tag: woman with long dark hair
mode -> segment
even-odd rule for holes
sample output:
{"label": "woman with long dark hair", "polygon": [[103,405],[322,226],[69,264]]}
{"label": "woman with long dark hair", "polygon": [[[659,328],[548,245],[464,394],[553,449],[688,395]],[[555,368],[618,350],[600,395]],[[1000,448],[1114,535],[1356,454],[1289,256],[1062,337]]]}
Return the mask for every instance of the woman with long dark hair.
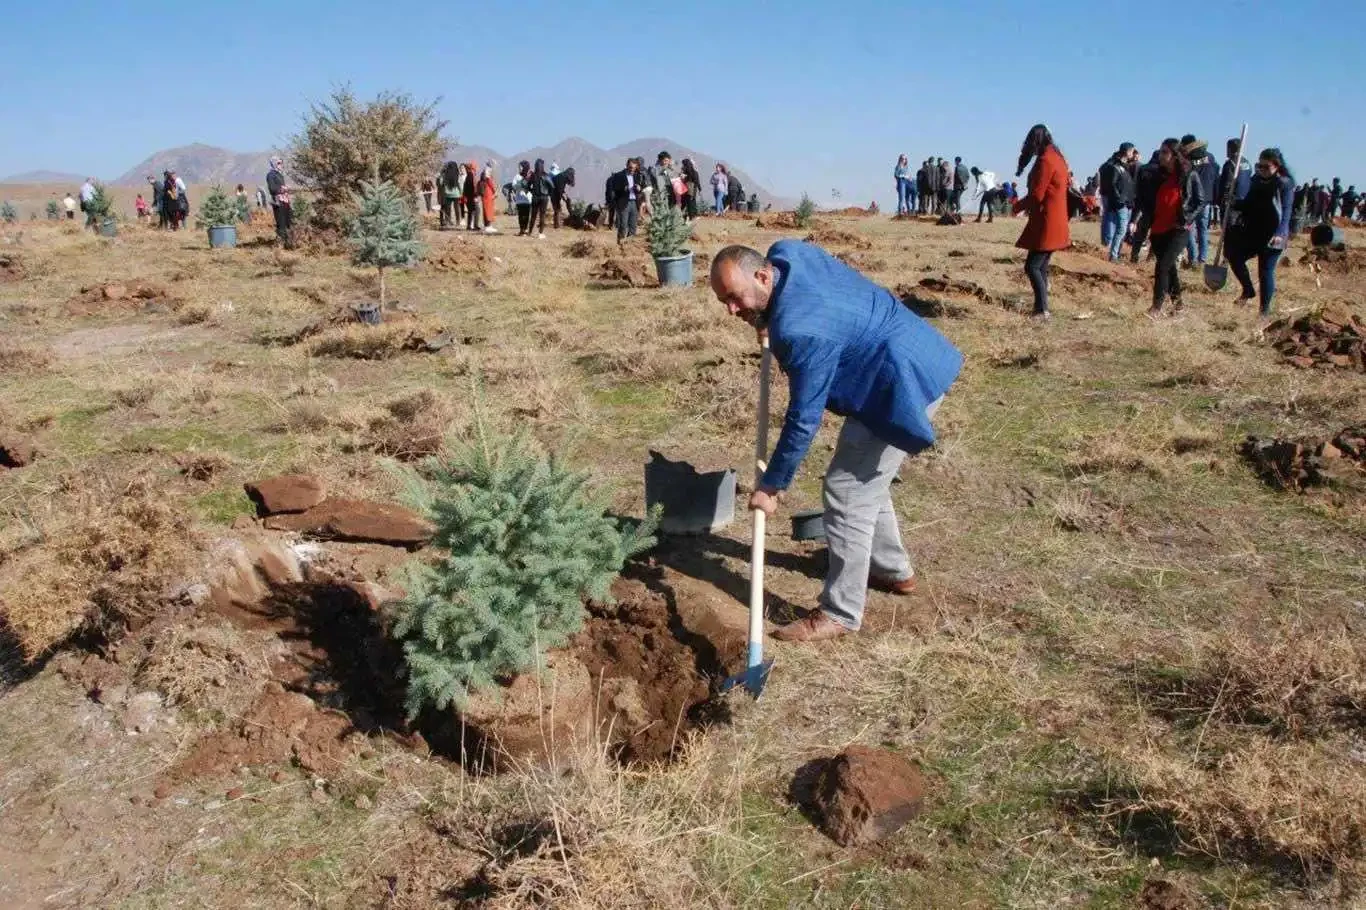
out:
{"label": "woman with long dark hair", "polygon": [[518,166],[517,175],[512,182],[513,195],[518,221],[519,228],[518,237],[528,235],[533,199],[531,184],[531,164],[523,159]]}
{"label": "woman with long dark hair", "polygon": [[698,202],[702,188],[702,183],[700,174],[691,158],[684,158],[681,163],[681,176],[686,189],[686,193],[680,202],[687,220],[694,220],[698,214]]}
{"label": "woman with long dark hair", "polygon": [[527,227],[528,237],[534,232],[539,239],[545,239],[545,225],[547,208],[553,192],[553,180],[546,170],[544,159],[537,158],[534,164],[530,180],[532,199],[532,204]]}
{"label": "woman with long dark hair", "polygon": [[1029,219],[1015,246],[1027,250],[1025,271],[1034,295],[1033,319],[1044,322],[1050,318],[1048,294],[1049,284],[1048,272],[1052,253],[1070,246],[1070,235],[1067,206],[1069,167],[1045,125],[1039,123],[1030,129],[1022,145],[1016,176],[1021,176],[1030,161],[1034,161],[1027,183],[1028,191],[1013,204],[1013,213],[1025,212]]}
{"label": "woman with long dark hair", "polygon": [[1206,203],[1199,176],[1192,166],[1186,149],[1176,138],[1167,138],[1158,150],[1159,173],[1149,236],[1153,256],[1156,261],[1152,304],[1147,313],[1149,318],[1156,319],[1162,317],[1165,300],[1171,299],[1173,316],[1181,312],[1183,304],[1178,262],[1181,252],[1185,250],[1189,227],[1193,224]]}
{"label": "woman with long dark hair", "polygon": [[1239,303],[1256,299],[1258,295],[1252,283],[1247,263],[1253,256],[1257,258],[1260,289],[1260,316],[1264,318],[1271,315],[1275,290],[1275,272],[1279,260],[1288,245],[1295,192],[1294,179],[1279,148],[1267,148],[1260,153],[1247,194],[1233,204],[1237,219],[1230,227],[1226,243],[1226,253],[1230,266],[1243,288]]}

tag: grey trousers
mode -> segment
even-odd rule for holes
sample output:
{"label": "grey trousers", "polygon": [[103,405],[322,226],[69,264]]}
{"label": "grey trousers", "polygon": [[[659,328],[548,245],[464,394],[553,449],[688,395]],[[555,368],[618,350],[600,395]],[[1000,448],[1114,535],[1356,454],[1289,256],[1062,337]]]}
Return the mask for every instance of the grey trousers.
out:
{"label": "grey trousers", "polygon": [[[819,602],[823,613],[852,631],[860,628],[865,606],[870,573],[888,581],[902,581],[914,575],[911,561],[903,545],[890,493],[891,484],[907,454],[875,437],[861,422],[847,417],[842,428],[823,484],[824,523],[829,559],[828,573]],[[931,419],[943,398],[926,408]]]}

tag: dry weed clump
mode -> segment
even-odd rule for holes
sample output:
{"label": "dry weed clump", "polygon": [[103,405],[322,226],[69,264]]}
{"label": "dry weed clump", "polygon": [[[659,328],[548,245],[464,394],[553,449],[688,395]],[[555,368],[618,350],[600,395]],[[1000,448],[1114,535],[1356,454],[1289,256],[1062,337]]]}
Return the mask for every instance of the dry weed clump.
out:
{"label": "dry weed clump", "polygon": [[270,651],[265,644],[251,641],[248,633],[226,623],[188,627],[181,625],[170,626],[152,639],[147,654],[134,673],[134,681],[140,688],[157,690],[172,704],[200,712],[228,717],[240,715],[255,699],[261,687],[271,678]]}
{"label": "dry weed clump", "polygon": [[20,373],[28,374],[46,369],[52,362],[53,356],[50,350],[34,346],[4,341],[0,341],[0,375]]}
{"label": "dry weed clump", "polygon": [[[700,906],[715,885],[696,863],[716,837],[726,836],[733,820],[729,816],[737,802],[723,797],[703,799],[698,796],[707,787],[707,767],[717,760],[705,744],[697,744],[664,773],[636,774],[622,769],[601,752],[576,763],[571,773],[560,769],[525,769],[515,777],[516,791],[485,793],[478,807],[457,806],[435,818],[437,832],[488,858],[463,891],[484,897],[481,906],[496,908],[547,906],[570,908]],[[479,826],[471,826],[471,818],[481,818]]]}
{"label": "dry weed clump", "polygon": [[386,405],[383,413],[369,419],[365,445],[377,453],[401,460],[414,460],[438,454],[443,449],[445,441],[452,431],[452,424],[456,417],[456,409],[450,401],[430,389],[423,389],[393,400]]}
{"label": "dry weed clump", "polygon": [[1141,671],[1145,693],[1155,708],[1173,720],[1196,724],[1217,722],[1258,728],[1275,737],[1293,739],[1323,737],[1342,730],[1366,729],[1366,650],[1347,633],[1310,632],[1286,627],[1256,638],[1241,631],[1226,631],[1207,644],[1188,667],[1154,666]]}
{"label": "dry weed clump", "polygon": [[352,324],[321,331],[310,342],[310,353],[315,356],[372,360],[387,359],[408,352],[433,351],[435,340],[445,331],[441,323],[432,317],[418,317],[411,320],[388,322],[375,326]]}
{"label": "dry weed clump", "polygon": [[1158,450],[1146,446],[1140,447],[1129,432],[1113,431],[1107,433],[1083,437],[1065,463],[1065,474],[1073,478],[1117,472],[1121,473],[1144,474],[1156,480],[1166,476],[1166,466]]}
{"label": "dry weed clump", "polygon": [[1101,800],[1096,807],[1111,824],[1163,829],[1177,841],[1177,848],[1220,858],[1238,857],[1310,880],[1330,872],[1356,881],[1363,871],[1363,846],[1366,842],[1366,773],[1359,762],[1317,743],[1287,743],[1255,738],[1202,764],[1184,757],[1173,757],[1150,749],[1132,748],[1122,754],[1123,773],[1133,782],[1132,790]]}
{"label": "dry weed clump", "polygon": [[156,386],[149,382],[145,382],[140,384],[116,390],[112,393],[115,402],[121,406],[130,409],[141,408],[150,402],[155,395],[157,390]]}
{"label": "dry weed clump", "polygon": [[130,629],[138,629],[157,615],[175,595],[175,585],[187,575],[201,546],[190,520],[137,486],[110,500],[92,499],[78,518],[45,532],[45,539],[0,560],[0,622],[10,627],[26,660],[36,659],[83,629],[93,630],[106,641],[115,641]]}

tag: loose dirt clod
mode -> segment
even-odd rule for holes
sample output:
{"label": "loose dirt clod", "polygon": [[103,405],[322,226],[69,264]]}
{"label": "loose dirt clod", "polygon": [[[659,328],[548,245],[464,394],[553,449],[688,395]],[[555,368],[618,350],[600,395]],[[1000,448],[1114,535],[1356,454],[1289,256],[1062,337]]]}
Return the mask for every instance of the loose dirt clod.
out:
{"label": "loose dirt clod", "polygon": [[423,261],[431,267],[439,271],[466,274],[482,274],[488,271],[492,263],[491,258],[482,245],[469,242],[453,242],[439,246]]}
{"label": "loose dirt clod", "polygon": [[1265,335],[1276,350],[1283,354],[1287,362],[1297,367],[1304,368],[1320,365],[1366,371],[1366,323],[1341,304],[1331,304],[1317,313],[1293,318],[1287,317],[1272,323],[1265,329]]}
{"label": "loose dirt clod", "polygon": [[182,302],[172,297],[163,286],[151,282],[139,281],[128,281],[83,287],[79,294],[67,301],[64,307],[66,314],[74,316],[85,316],[106,314],[110,312],[144,309],[159,307],[172,311],[178,309]]}
{"label": "loose dirt clod", "polygon": [[823,830],[841,846],[853,846],[876,842],[894,833],[918,814],[924,801],[925,782],[918,768],[896,752],[853,744],[842,753],[827,761],[820,772],[810,796],[810,809],[817,817]]}
{"label": "loose dirt clod", "polygon": [[19,281],[25,277],[25,271],[19,258],[11,254],[0,254],[0,281]]}
{"label": "loose dirt clod", "polygon": [[1269,485],[1282,489],[1299,491],[1309,487],[1342,485],[1366,479],[1366,427],[1347,427],[1330,439],[1310,437],[1294,440],[1278,438],[1264,438],[1250,435],[1240,447],[1240,453]]}

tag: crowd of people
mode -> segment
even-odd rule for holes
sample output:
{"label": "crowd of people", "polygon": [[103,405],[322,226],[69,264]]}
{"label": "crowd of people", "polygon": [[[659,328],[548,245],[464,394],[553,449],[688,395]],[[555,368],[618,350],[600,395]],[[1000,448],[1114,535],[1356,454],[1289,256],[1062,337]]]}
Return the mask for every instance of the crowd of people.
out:
{"label": "crowd of people", "polygon": [[[1229,158],[1220,166],[1208,153],[1207,143],[1192,134],[1164,140],[1145,165],[1140,165],[1136,145],[1125,141],[1103,165],[1095,179],[1102,207],[1101,240],[1112,262],[1120,259],[1124,242],[1131,244],[1130,261],[1137,263],[1146,247],[1155,265],[1152,301],[1146,315],[1153,319],[1181,313],[1184,303],[1180,266],[1196,267],[1207,262],[1211,223],[1228,223],[1223,245],[1228,262],[1241,287],[1240,301],[1259,300],[1261,317],[1269,317],[1273,309],[1276,265],[1298,227],[1296,213],[1308,204],[1297,205],[1294,178],[1283,154],[1276,147],[1263,149],[1253,162],[1241,155],[1241,140],[1231,138],[1225,147]],[[1046,126],[1039,124],[1030,129],[1020,151],[1018,177],[1032,161],[1027,192],[1014,205],[1029,218],[1017,245],[1027,250],[1025,270],[1034,294],[1033,318],[1048,320],[1048,271],[1052,253],[1071,245],[1067,196],[1072,174]],[[1335,209],[1330,191],[1314,217],[1330,219],[1348,194],[1341,192]],[[1255,286],[1248,264],[1256,259],[1257,279]]]}

